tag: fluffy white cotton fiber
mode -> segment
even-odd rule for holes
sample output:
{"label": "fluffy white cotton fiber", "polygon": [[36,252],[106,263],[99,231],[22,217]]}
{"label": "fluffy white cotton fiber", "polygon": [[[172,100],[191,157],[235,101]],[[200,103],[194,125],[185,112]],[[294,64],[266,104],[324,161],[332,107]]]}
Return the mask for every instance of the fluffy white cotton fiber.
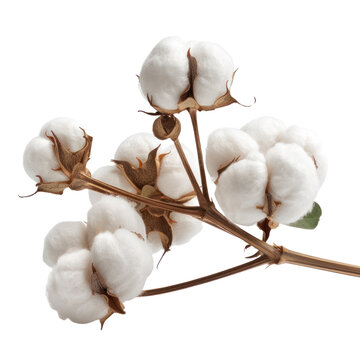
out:
{"label": "fluffy white cotton fiber", "polygon": [[319,181],[313,161],[299,145],[295,144],[289,144],[279,143],[269,150],[266,157],[270,175],[269,190],[274,200],[281,203],[280,207],[275,212],[273,218],[280,223],[287,224],[294,222],[303,216],[312,209],[314,199],[319,188]]}
{"label": "fluffy white cotton fiber", "polygon": [[[129,137],[122,142],[119,146],[115,154],[114,160],[120,160],[127,161],[135,167],[139,167],[139,162],[137,158],[143,163],[145,163],[148,157],[148,154],[154,149],[159,146],[161,142],[153,134],[147,133],[138,133]],[[158,155],[161,153],[160,148],[158,151]]]}
{"label": "fluffy white cotton fiber", "polygon": [[[185,170],[179,155],[174,145],[172,145],[161,151],[166,154],[162,161],[160,171],[156,185],[163,194],[172,198],[177,199],[193,191],[193,188]],[[190,150],[183,146],[184,152],[193,171],[196,178],[199,179],[199,172],[197,162]]]}
{"label": "fluffy white cotton fiber", "polygon": [[251,225],[256,223],[264,217],[264,213],[257,207],[262,207],[264,203],[265,194],[268,178],[267,166],[263,157],[260,153],[255,153],[249,158],[244,159],[237,162],[228,167],[220,176],[217,185],[215,194],[216,198],[224,212],[230,219],[237,223],[244,225]]}
{"label": "fluffy white cotton fiber", "polygon": [[153,268],[153,261],[151,252],[143,240],[133,233],[125,229],[119,229],[113,233],[109,232],[100,233],[95,238],[91,250],[93,259],[93,263],[96,269],[102,276],[110,293],[117,296],[122,301],[126,301],[138,296]]}
{"label": "fluffy white cotton fiber", "polygon": [[258,143],[260,151],[266,154],[267,150],[276,144],[279,140],[286,128],[284,123],[277,119],[270,117],[266,116],[251,121],[241,128],[242,130],[247,133]]}
{"label": "fluffy white cotton fiber", "polygon": [[104,296],[92,293],[90,281],[92,272],[91,265],[91,255],[89,250],[82,249],[77,251],[67,253],[61,256],[49,276],[47,286],[47,294],[49,302],[52,308],[57,311],[60,318],[64,320],[68,318],[72,321],[78,323],[86,323],[103,318],[108,312],[108,306]]}
{"label": "fluffy white cotton fiber", "polygon": [[197,62],[197,75],[194,82],[193,89],[194,97],[200,106],[212,106],[218,98],[226,93],[227,89],[230,88],[234,71],[234,65],[232,59],[228,53],[220,46],[211,42],[199,41],[188,45],[190,48],[190,52]]}
{"label": "fluffy white cotton fiber", "polygon": [[94,237],[99,233],[107,231],[114,232],[119,229],[123,228],[140,235],[145,239],[146,237],[145,225],[140,215],[129,202],[124,199],[118,197],[108,196],[95,203],[88,212],[87,220],[88,230],[88,238],[89,244],[91,247]]}
{"label": "fluffy white cotton fiber", "polygon": [[[131,193],[136,193],[136,190],[134,188],[125,177],[123,173],[120,169],[113,165],[110,165],[99,168],[92,174],[92,177],[103,182],[124,190]],[[89,196],[90,202],[93,204],[98,201],[110,195],[102,194],[98,192],[89,190]],[[136,203],[128,200],[131,204],[135,205]]]}
{"label": "fluffy white cotton fiber", "polygon": [[307,129],[297,126],[291,126],[281,135],[280,141],[289,144],[293,143],[297,144],[305,150],[308,155],[312,158],[316,167],[320,182],[322,184],[326,176],[327,170],[327,160],[325,154],[323,153],[321,141],[317,135],[313,132]]}
{"label": "fluffy white cotton fiber", "polygon": [[68,147],[73,152],[80,150],[85,144],[84,134],[77,123],[74,120],[65,118],[56,118],[46,123],[42,128],[39,136],[32,139],[25,149],[23,157],[23,166],[28,175],[34,180],[38,182],[39,180],[37,175],[41,176],[44,182],[48,182],[65,181],[69,179],[60,171],[55,171],[60,167],[54,153],[54,147],[52,143],[45,134],[52,136],[52,130],[64,146]]}
{"label": "fluffy white cotton fiber", "polygon": [[72,119],[61,117],[63,118],[56,118],[47,122],[42,128],[39,135],[42,137],[47,139],[46,134],[52,136],[53,131],[62,143],[62,144],[73,152],[80,150],[85,144],[84,132],[76,121]]}
{"label": "fluffy white cotton fiber", "polygon": [[167,37],[159,42],[154,48],[145,60],[140,73],[140,86],[145,97],[149,96],[153,104],[165,109],[177,109],[180,97],[189,86],[188,69],[189,68],[187,54],[188,48],[185,42],[181,39],[177,37]]}
{"label": "fluffy white cotton fiber", "polygon": [[86,225],[82,222],[68,221],[70,222],[62,222],[55,225],[48,233],[45,238],[44,242],[43,259],[45,263],[51,267],[55,265],[59,257],[66,253],[66,252],[73,251],[85,248],[88,248],[87,237],[87,230]]}
{"label": "fluffy white cotton fiber", "polygon": [[216,44],[210,42],[200,41],[185,42],[181,39],[177,37],[169,37],[160,41],[145,60],[140,73],[140,86],[145,97],[149,96],[153,104],[167,110],[177,110],[180,99],[183,94],[190,89],[190,84],[189,80],[190,68],[187,54],[189,50],[192,57],[196,58],[197,66],[197,75],[194,81],[192,90],[193,96],[200,106],[210,106],[230,88],[234,71],[233,61],[229,55],[223,48]]}
{"label": "fluffy white cotton fiber", "polygon": [[238,129],[228,128],[222,128],[212,132],[209,136],[206,151],[206,165],[212,179],[215,180],[218,176],[218,170],[227,165],[236,158],[240,160],[246,158],[250,152],[258,150],[258,144],[248,134]]}
{"label": "fluffy white cotton fiber", "polygon": [[60,171],[55,171],[59,166],[58,162],[55,156],[52,143],[47,139],[40,137],[34,137],[28,144],[25,149],[23,157],[23,165],[26,172],[34,181],[38,182],[41,180],[36,176],[41,176],[44,182],[48,182],[65,181],[69,179]]}

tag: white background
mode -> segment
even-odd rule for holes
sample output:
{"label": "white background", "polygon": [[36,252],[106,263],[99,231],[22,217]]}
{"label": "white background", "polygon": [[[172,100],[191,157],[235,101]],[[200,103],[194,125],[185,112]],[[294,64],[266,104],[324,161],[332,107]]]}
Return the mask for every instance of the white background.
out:
{"label": "white background", "polygon": [[[139,92],[136,75],[149,51],[162,37],[176,34],[186,39],[209,40],[221,44],[232,56],[238,69],[232,92],[243,102],[249,102],[254,94],[259,102],[250,109],[234,105],[198,116],[204,145],[208,133],[220,126],[240,127],[247,121],[262,115],[271,115],[287,122],[311,128],[320,133],[329,156],[329,170],[327,179],[317,199],[324,211],[319,227],[313,232],[282,226],[272,234],[272,240],[291,249],[360,265],[359,211],[359,182],[360,60],[359,47],[360,27],[358,1],[155,1],[24,1],[8,0],[0,4],[0,31],[1,207],[1,334],[3,359],[98,359],[103,358],[146,359],[359,359],[360,279],[287,265],[263,267],[212,283],[183,291],[150,298],[136,299],[126,304],[127,314],[110,318],[102,332],[98,323],[80,325],[60,320],[47,303],[45,288],[48,269],[42,261],[42,239],[53,225],[62,220],[85,220],[89,204],[86,193],[66,192],[62,197],[42,193],[28,199],[19,199],[16,195],[32,193],[35,185],[22,170],[22,152],[27,142],[36,135],[43,123],[57,116],[73,117],[95,138],[89,169],[108,164],[120,142],[134,132],[151,130],[152,119],[136,110],[150,108]],[[173,248],[146,284],[148,288],[186,280],[237,265],[243,261],[243,243],[208,227],[187,246]],[[183,142],[192,147],[191,129],[188,118],[182,114]],[[250,228],[252,232],[260,236],[257,228]]]}

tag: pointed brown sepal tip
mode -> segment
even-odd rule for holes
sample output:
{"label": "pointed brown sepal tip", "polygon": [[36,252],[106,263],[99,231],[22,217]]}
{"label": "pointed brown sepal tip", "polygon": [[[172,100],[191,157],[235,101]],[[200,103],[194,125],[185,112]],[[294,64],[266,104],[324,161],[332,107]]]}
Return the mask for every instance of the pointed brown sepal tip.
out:
{"label": "pointed brown sepal tip", "polygon": [[127,161],[121,160],[112,160],[123,173],[132,186],[138,191],[140,192],[143,187],[146,185],[156,186],[155,185],[158,176],[159,166],[156,158],[157,156],[157,152],[160,146],[160,145],[148,153],[148,157],[145,163],[142,163],[142,166],[137,168],[135,167]]}

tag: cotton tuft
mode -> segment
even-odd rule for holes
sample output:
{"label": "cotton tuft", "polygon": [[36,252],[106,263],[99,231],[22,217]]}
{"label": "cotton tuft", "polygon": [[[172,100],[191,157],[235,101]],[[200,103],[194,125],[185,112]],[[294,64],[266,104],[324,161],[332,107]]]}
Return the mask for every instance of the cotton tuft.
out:
{"label": "cotton tuft", "polygon": [[233,221],[242,225],[252,225],[264,218],[264,214],[261,209],[264,204],[265,194],[268,178],[267,167],[263,155],[257,152],[248,158],[238,161],[230,165],[226,170],[222,172],[218,180],[215,195],[218,202],[225,214]]}
{"label": "cotton tuft", "polygon": [[144,62],[140,74],[140,85],[144,96],[149,97],[153,104],[165,109],[177,109],[180,97],[189,86],[188,71],[189,65],[187,55],[188,48],[186,43],[181,39],[177,37],[167,37],[160,41],[153,49]]}
{"label": "cotton tuft", "polygon": [[59,317],[64,320],[68,318],[74,322],[83,324],[98,320],[107,315],[108,311],[108,306],[104,296],[92,293],[90,280],[92,272],[91,263],[92,265],[90,251],[83,249],[73,252],[67,253],[61,256],[49,275],[46,289],[49,302],[51,307],[58,312]]}
{"label": "cotton tuft", "polygon": [[197,64],[197,75],[194,82],[193,89],[194,97],[200,106],[212,106],[218,98],[226,93],[227,89],[230,89],[233,75],[234,73],[234,65],[232,59],[228,53],[220,46],[211,42],[199,41],[200,42],[195,42],[191,45],[189,44],[191,56],[195,57]]}
{"label": "cotton tuft", "polygon": [[[119,146],[115,154],[114,160],[118,160],[127,161],[135,167],[139,167],[139,163],[137,157],[143,163],[145,163],[148,157],[149,153],[161,144],[160,140],[157,139],[153,134],[149,133],[138,133],[133,135],[132,135],[123,141]],[[160,153],[158,149],[158,154]]]}
{"label": "cotton tuft", "polygon": [[133,233],[125,229],[118,229],[115,233],[107,232],[101,233],[96,236],[91,249],[94,266],[104,280],[107,288],[110,293],[117,296],[122,301],[127,301],[139,295],[143,288],[146,280],[153,268],[153,261],[151,252],[143,240]]}
{"label": "cotton tuft", "polygon": [[277,119],[270,117],[266,116],[251,121],[241,128],[242,130],[248,134],[258,143],[260,151],[264,154],[273,146],[279,141],[282,135],[286,128],[284,123]]}
{"label": "cotton tuft", "polygon": [[312,209],[314,199],[318,191],[320,185],[318,176],[313,161],[303,149],[298,144],[289,144],[279,143],[267,152],[266,158],[269,169],[270,180],[269,183],[269,190],[275,202],[281,202],[280,206],[274,213],[273,218],[280,223],[287,224],[294,222],[304,216]]}
{"label": "cotton tuft", "polygon": [[246,158],[250,152],[258,150],[258,145],[248,134],[238,129],[228,128],[214,130],[209,136],[206,151],[206,166],[213,181],[218,177],[218,170],[229,164],[232,161],[237,158],[239,160]]}
{"label": "cotton tuft", "polygon": [[51,267],[55,265],[59,257],[66,253],[70,251],[75,251],[81,249],[88,249],[87,236],[87,230],[86,225],[82,222],[68,221],[70,222],[61,222],[55,225],[48,233],[45,238],[44,242],[43,259],[46,264]]}
{"label": "cotton tuft", "polygon": [[87,220],[88,230],[88,237],[89,245],[92,245],[94,237],[100,233],[107,231],[114,232],[119,229],[123,228],[140,235],[144,239],[146,238],[146,234],[144,222],[139,214],[130,203],[126,200],[118,197],[108,196],[95,203],[88,212]]}

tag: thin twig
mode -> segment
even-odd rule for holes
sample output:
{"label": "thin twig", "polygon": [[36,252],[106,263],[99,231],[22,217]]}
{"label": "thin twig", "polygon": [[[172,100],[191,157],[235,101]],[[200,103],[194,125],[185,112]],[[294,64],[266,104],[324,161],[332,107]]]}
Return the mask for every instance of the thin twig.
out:
{"label": "thin twig", "polygon": [[172,292],[188,288],[199,285],[216,280],[247,270],[269,263],[269,258],[265,256],[261,256],[256,259],[241,265],[227,269],[226,270],[209,275],[189,281],[181,283],[159,288],[144,290],[138,297],[152,296]]}
{"label": "thin twig", "polygon": [[208,203],[210,203],[210,199],[207,185],[205,169],[203,157],[201,144],[197,120],[197,110],[195,109],[188,109],[192,122],[196,145],[197,150],[198,160],[200,172],[202,187],[203,194]]}
{"label": "thin twig", "polygon": [[199,219],[203,218],[203,213],[202,209],[198,206],[187,206],[179,204],[165,202],[163,201],[150,198],[128,192],[124,190],[105,183],[91,177],[83,173],[78,174],[78,179],[84,181],[84,185],[87,189],[99,192],[104,194],[120,196],[124,196],[137,202],[166,210],[180,213],[189,215]]}
{"label": "thin twig", "polygon": [[199,204],[201,208],[206,208],[206,207],[208,203],[202,192],[194,174],[189,164],[187,159],[180,142],[178,138],[174,140],[174,144],[180,157],[186,172],[192,185],[198,199]]}

